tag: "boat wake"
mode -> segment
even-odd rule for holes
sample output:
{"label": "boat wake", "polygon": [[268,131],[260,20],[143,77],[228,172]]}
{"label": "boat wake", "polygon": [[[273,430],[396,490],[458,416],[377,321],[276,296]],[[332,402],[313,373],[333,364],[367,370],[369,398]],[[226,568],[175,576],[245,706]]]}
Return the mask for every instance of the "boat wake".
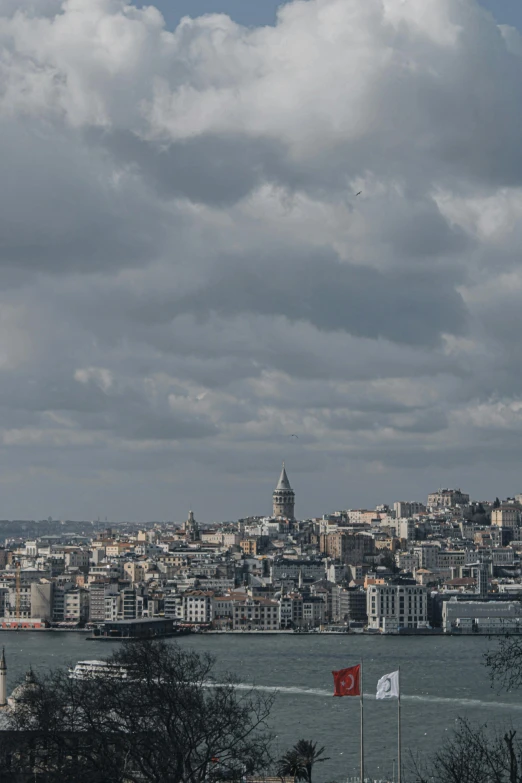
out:
{"label": "boat wake", "polygon": [[[522,704],[508,703],[465,698],[456,698],[437,696],[432,696],[428,694],[414,695],[403,694],[401,697],[401,702],[418,702],[439,703],[451,705],[458,705],[470,708],[478,708],[482,709],[486,707],[518,711],[522,710]],[[254,690],[271,692],[285,694],[292,694],[309,696],[332,697],[332,691],[328,690],[311,688],[306,688],[295,686],[277,686],[257,685],[245,683],[237,683],[233,686],[239,690]],[[375,694],[371,693],[364,693],[364,699],[375,699]]]}

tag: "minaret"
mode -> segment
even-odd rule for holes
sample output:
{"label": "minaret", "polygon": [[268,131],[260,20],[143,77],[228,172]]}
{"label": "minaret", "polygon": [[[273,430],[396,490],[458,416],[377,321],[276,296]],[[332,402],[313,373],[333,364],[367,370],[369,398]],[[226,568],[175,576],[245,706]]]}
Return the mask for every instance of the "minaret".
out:
{"label": "minaret", "polygon": [[7,692],[6,688],[7,686],[6,681],[7,673],[7,669],[5,657],[5,650],[3,647],[2,651],[2,655],[0,661],[0,709],[5,708],[7,704]]}
{"label": "minaret", "polygon": [[282,517],[294,520],[294,514],[295,494],[289,483],[285,468],[285,464],[283,461],[282,471],[277,486],[273,493],[273,517]]}

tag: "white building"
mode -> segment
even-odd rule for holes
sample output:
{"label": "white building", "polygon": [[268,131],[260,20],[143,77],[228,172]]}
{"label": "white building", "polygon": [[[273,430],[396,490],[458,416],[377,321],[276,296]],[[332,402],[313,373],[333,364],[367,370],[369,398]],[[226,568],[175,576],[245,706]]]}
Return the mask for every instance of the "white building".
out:
{"label": "white building", "polygon": [[385,633],[396,633],[401,628],[415,629],[428,627],[427,606],[427,588],[417,585],[389,584],[370,584],[367,591],[367,601],[368,629],[379,630]]}
{"label": "white building", "polygon": [[405,540],[410,541],[415,540],[415,523],[413,519],[397,519],[396,522],[396,532],[398,537]]}
{"label": "white building", "polygon": [[459,601],[452,599],[443,603],[442,612],[442,625],[444,633],[471,634],[471,633],[488,634],[520,633],[522,629],[522,605],[518,602],[476,601]]}
{"label": "white building", "polygon": [[402,518],[410,518],[426,511],[426,507],[422,503],[414,501],[396,501],[394,505],[395,518],[399,519]]}
{"label": "white building", "polygon": [[206,624],[211,622],[212,616],[211,608],[212,606],[212,592],[198,591],[194,591],[183,594],[183,614],[185,622],[197,624]]}
{"label": "white building", "polygon": [[87,590],[79,588],[75,588],[65,592],[64,597],[64,620],[67,622],[77,623],[86,621],[89,613],[89,594]]}

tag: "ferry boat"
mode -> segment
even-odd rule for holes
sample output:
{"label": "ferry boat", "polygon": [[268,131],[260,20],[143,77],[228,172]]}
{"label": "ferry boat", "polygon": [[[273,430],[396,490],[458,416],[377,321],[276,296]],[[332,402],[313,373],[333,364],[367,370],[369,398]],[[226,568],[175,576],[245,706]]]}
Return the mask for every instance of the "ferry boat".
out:
{"label": "ferry boat", "polygon": [[110,663],[106,661],[94,660],[87,660],[85,661],[79,661],[74,668],[69,668],[69,676],[73,679],[83,680],[98,677],[105,677],[117,679],[127,679],[129,675],[128,667],[114,663]]}

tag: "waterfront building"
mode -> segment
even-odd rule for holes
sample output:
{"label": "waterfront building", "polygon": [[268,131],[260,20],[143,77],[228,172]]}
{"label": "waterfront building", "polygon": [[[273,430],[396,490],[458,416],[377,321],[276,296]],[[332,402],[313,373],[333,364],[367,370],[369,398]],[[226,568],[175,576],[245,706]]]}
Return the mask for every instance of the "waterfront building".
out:
{"label": "waterfront building", "polygon": [[324,624],[327,618],[327,606],[325,600],[320,596],[308,595],[310,596],[303,597],[303,601],[302,605],[303,609],[303,624],[305,628],[314,628]]}
{"label": "waterfront building", "polygon": [[47,580],[43,580],[40,582],[32,582],[30,586],[30,614],[31,618],[38,618],[47,623],[51,622],[53,614],[53,603],[54,583]]}
{"label": "waterfront building", "polygon": [[414,629],[428,628],[428,617],[427,592],[426,588],[413,583],[405,583],[404,579],[401,583],[369,584],[367,592],[367,604],[368,628],[386,633],[397,633],[401,628]]}
{"label": "waterfront building", "polygon": [[213,595],[212,591],[194,591],[183,594],[183,612],[184,620],[189,623],[200,624],[206,624],[210,623],[212,618],[211,611],[211,603]]}
{"label": "waterfront building", "polygon": [[456,633],[465,634],[493,634],[520,633],[522,629],[522,606],[519,601],[502,602],[498,601],[459,601],[452,599],[442,604],[442,626],[444,633],[452,634]]}
{"label": "waterfront building", "polygon": [[359,587],[341,587],[336,585],[332,592],[332,619],[334,622],[359,623],[366,623],[367,619],[367,601],[365,588]]}
{"label": "waterfront building", "polygon": [[303,598],[300,593],[296,592],[282,595],[279,600],[279,623],[281,629],[300,628],[303,624]]}
{"label": "waterfront building", "polygon": [[87,620],[89,612],[89,594],[87,590],[80,588],[74,588],[65,592],[64,597],[64,621],[73,624],[84,624]]}
{"label": "waterfront building", "polygon": [[273,517],[282,517],[290,520],[294,520],[295,495],[294,491],[291,487],[285,468],[284,461],[281,474],[277,485],[273,493]]}
{"label": "waterfront building", "polygon": [[213,595],[211,603],[212,627],[219,630],[231,630],[233,622],[233,599],[231,595]]}
{"label": "waterfront building", "polygon": [[254,598],[246,596],[244,599],[235,599],[233,606],[233,630],[251,630],[266,631],[279,629],[279,605],[277,601],[269,599],[258,598]]}
{"label": "waterfront building", "polygon": [[90,584],[89,589],[89,622],[98,623],[105,621],[105,598],[111,595],[115,596],[118,592],[118,587],[117,583],[109,583],[95,582]]}
{"label": "waterfront building", "polygon": [[183,606],[183,597],[180,593],[172,592],[165,595],[164,600],[164,616],[167,618],[171,618],[180,621],[184,619]]}

